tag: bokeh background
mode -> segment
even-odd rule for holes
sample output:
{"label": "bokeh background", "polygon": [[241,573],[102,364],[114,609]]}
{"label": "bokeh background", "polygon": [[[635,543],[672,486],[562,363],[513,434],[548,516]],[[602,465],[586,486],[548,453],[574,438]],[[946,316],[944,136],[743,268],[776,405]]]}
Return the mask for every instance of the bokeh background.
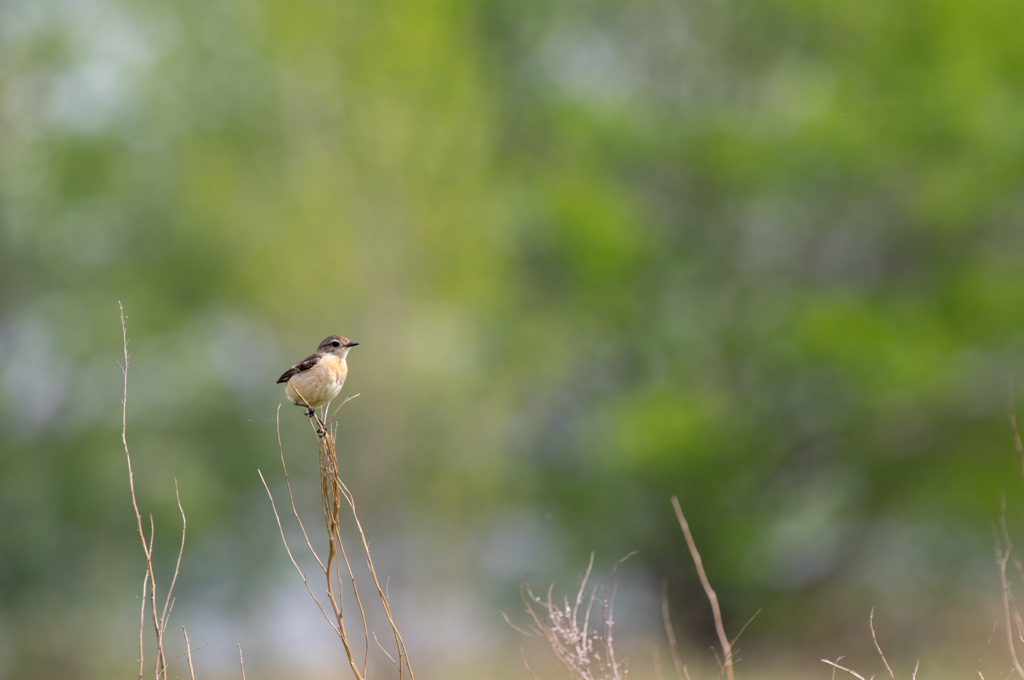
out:
{"label": "bokeh background", "polygon": [[[132,355],[127,414],[140,506],[155,519],[158,578],[168,583],[180,529],[174,479],[190,522],[171,629],[188,625],[201,677],[238,677],[236,643],[244,647],[248,678],[347,677],[341,650],[286,559],[257,468],[282,492],[275,419],[284,392],[273,381],[330,333],[357,339],[346,394],[362,394],[339,414],[341,458],[420,677],[526,679],[516,634],[499,612],[521,622],[520,579],[571,592],[594,550],[599,574],[632,549],[640,552],[618,568],[617,636],[638,677],[649,677],[654,645],[667,663],[658,597],[663,578],[689,668],[715,678],[712,621],[668,500],[679,494],[733,633],[760,608],[741,641],[742,677],[830,677],[819,659],[843,654],[866,674],[881,671],[867,628],[869,610],[899,674],[922,658],[922,677],[972,677],[983,654],[986,673],[1002,678],[1009,669],[1001,628],[985,653],[1000,607],[991,533],[1005,492],[1011,531],[1020,535],[1022,484],[1006,414],[1009,381],[1024,368],[1024,47],[1020,3],[935,0],[380,0],[2,0],[0,17],[0,678],[129,678],[135,671],[143,558],[134,528],[121,440],[120,299],[126,307]],[[316,519],[315,447],[299,410],[284,406],[280,429],[302,509]],[[543,677],[559,677],[543,647],[527,643],[531,666]]]}

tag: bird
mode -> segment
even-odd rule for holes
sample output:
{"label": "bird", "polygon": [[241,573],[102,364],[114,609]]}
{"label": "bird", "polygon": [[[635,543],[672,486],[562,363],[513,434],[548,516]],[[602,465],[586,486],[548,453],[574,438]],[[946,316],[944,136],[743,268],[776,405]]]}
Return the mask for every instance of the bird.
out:
{"label": "bird", "polygon": [[[351,348],[360,344],[338,335],[332,335],[322,341],[315,352],[287,370],[278,378],[277,383],[284,384],[287,397],[295,405],[305,407],[307,416],[311,418],[315,417],[315,409],[326,405],[340,393],[348,373],[346,357]],[[317,418],[318,434],[323,432],[322,425]]]}

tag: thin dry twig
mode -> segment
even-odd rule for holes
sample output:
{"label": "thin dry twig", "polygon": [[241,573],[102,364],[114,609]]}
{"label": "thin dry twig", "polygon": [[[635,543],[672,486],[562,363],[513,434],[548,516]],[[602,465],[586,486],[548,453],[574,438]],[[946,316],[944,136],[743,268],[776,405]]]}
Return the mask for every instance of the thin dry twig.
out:
{"label": "thin dry twig", "polygon": [[702,561],[677,497],[673,495],[671,500],[678,521],[684,534],[686,541],[703,587],[712,607],[716,629],[723,652],[724,659],[722,664],[726,677],[730,680],[734,680],[732,646],[725,632],[718,601],[715,592],[712,588],[703,567]]}
{"label": "thin dry twig", "polygon": [[984,680],[984,677],[981,672],[983,666],[984,658],[991,644],[998,626],[998,622],[994,620],[993,628],[987,641],[981,657],[979,659],[979,664],[977,670],[977,674],[980,679]]}
{"label": "thin dry twig", "polygon": [[395,660],[393,656],[383,647],[377,638],[375,631],[373,634],[374,640],[378,647],[389,659],[395,667],[401,671],[401,669],[398,664]]}
{"label": "thin dry twig", "polygon": [[655,679],[658,680],[665,680],[664,676],[661,671],[660,658],[659,648],[657,642],[653,646],[653,655]]}
{"label": "thin dry twig", "polygon": [[[628,672],[626,660],[619,661],[615,656],[613,629],[614,625],[613,611],[616,588],[614,573],[620,563],[635,553],[629,554],[617,561],[606,583],[588,587],[594,560],[593,552],[574,599],[563,597],[560,603],[553,597],[553,585],[549,587],[544,597],[538,596],[525,579],[521,586],[521,596],[532,623],[527,629],[516,625],[503,613],[507,622],[518,631],[528,636],[545,638],[561,664],[567,669],[574,680],[623,680]],[[601,625],[599,629],[590,629],[590,619],[596,605],[600,611]],[[532,673],[523,653],[525,666]]]}
{"label": "thin dry twig", "polygon": [[[735,650],[736,643],[746,629],[757,617],[760,614],[761,610],[759,609],[744,624],[736,635],[731,641],[732,648]],[[734,661],[738,662],[739,658]]]}
{"label": "thin dry twig", "polygon": [[[127,437],[127,416],[128,374],[131,356],[128,351],[127,318],[122,304],[119,300],[119,305],[123,336],[123,348],[124,364],[119,364],[122,370],[124,383],[122,405],[122,440],[126,458],[131,499],[136,518],[137,532],[141,540],[146,562],[146,580],[149,592],[149,606],[156,639],[155,643],[156,649],[155,676],[157,680],[166,679],[168,663],[164,649],[164,639],[167,625],[174,603],[173,592],[180,569],[186,535],[187,521],[180,499],[177,482],[175,479],[176,497],[183,524],[181,542],[173,576],[161,612],[157,608],[155,574],[152,561],[155,532],[153,518],[150,514],[150,534],[148,541],[145,533],[134,487],[134,477]],[[144,623],[140,623],[140,665],[139,678],[143,676],[144,638],[143,633]],[[146,593],[147,587],[144,581],[144,591],[142,608],[144,613],[146,606]]]}
{"label": "thin dry twig", "polygon": [[[410,680],[415,680],[404,642],[393,617],[387,592],[380,584],[371,555],[368,541],[357,514],[353,495],[340,478],[337,461],[336,442],[337,427],[335,416],[340,408],[359,394],[346,398],[325,421],[319,416],[309,421],[316,437],[319,453],[322,508],[327,532],[327,550],[325,558],[321,557],[314,548],[296,507],[283,451],[280,432],[280,407],[278,411],[278,439],[281,462],[292,511],[299,525],[308,549],[320,567],[326,579],[326,607],[314,593],[306,576],[299,567],[287,543],[279,515],[268,485],[260,472],[261,478],[270,498],[281,536],[288,555],[318,607],[342,642],[350,668],[357,680],[363,680],[367,673],[370,633],[366,619],[366,614],[352,565],[342,539],[340,511],[343,499],[349,507],[353,521],[359,533],[368,569],[376,587],[380,601],[395,640],[397,659],[380,647],[398,668],[400,680],[407,671]],[[343,583],[346,579],[350,585],[357,605],[364,638],[364,653],[361,662],[357,661],[344,616]],[[330,409],[328,404],[324,409],[324,418]],[[345,567],[345,579],[341,567],[343,562]]]}
{"label": "thin dry twig", "polygon": [[320,609],[325,618],[330,625],[335,628],[335,632],[340,634],[335,625],[313,592],[304,573],[301,568],[297,563],[287,543],[279,515],[277,511],[275,502],[261,471],[258,468],[257,472],[268,493],[279,529],[285,549],[290,559],[311,596]]}
{"label": "thin dry twig", "polygon": [[144,671],[144,638],[145,620],[146,602],[149,578],[147,572],[144,577],[142,600],[140,611],[140,626],[139,641],[140,645],[139,668],[138,676],[139,680],[143,677]]}
{"label": "thin dry twig", "polygon": [[242,680],[246,680],[245,675],[244,661],[242,651],[240,644],[236,645],[238,647],[240,663],[241,670]]}
{"label": "thin dry twig", "polygon": [[662,583],[662,615],[672,657],[678,679],[682,680],[684,675],[683,666],[678,650],[678,646],[673,626],[671,622],[668,595],[668,580],[666,576]]}
{"label": "thin dry twig", "polygon": [[192,658],[190,643],[185,627],[183,625],[183,632],[186,644],[187,656],[189,667],[191,680],[195,680],[195,676]]}
{"label": "thin dry twig", "polygon": [[1019,614],[1012,598],[1012,593],[1006,575],[1006,566],[1011,554],[1012,547],[1005,521],[1005,498],[1002,498],[1001,503],[1000,525],[1002,532],[1002,537],[1005,544],[1005,548],[999,545],[997,540],[996,551],[997,563],[999,568],[1002,590],[1005,621],[1008,647],[1015,670],[1024,679],[1024,668],[1022,668],[1017,656],[1013,639],[1013,627],[1011,609],[1018,619]]}
{"label": "thin dry twig", "polygon": [[869,615],[869,626],[874,644],[875,647],[892,679],[895,680],[893,672],[886,658],[879,645],[873,625],[874,606],[872,608]]}
{"label": "thin dry twig", "polygon": [[[821,661],[835,668],[843,671],[860,680],[866,680],[863,676],[854,671],[835,662],[831,661],[827,659],[821,659]],[[837,661],[842,658],[841,656]]]}

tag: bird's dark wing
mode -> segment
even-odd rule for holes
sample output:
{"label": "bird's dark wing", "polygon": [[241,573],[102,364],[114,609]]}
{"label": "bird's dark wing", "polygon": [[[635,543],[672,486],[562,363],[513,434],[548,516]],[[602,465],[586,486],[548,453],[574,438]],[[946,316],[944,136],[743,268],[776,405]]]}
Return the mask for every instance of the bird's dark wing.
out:
{"label": "bird's dark wing", "polygon": [[290,368],[282,374],[276,382],[279,383],[286,383],[290,378],[299,373],[307,371],[314,367],[320,361],[321,353],[314,353],[306,358],[301,362]]}

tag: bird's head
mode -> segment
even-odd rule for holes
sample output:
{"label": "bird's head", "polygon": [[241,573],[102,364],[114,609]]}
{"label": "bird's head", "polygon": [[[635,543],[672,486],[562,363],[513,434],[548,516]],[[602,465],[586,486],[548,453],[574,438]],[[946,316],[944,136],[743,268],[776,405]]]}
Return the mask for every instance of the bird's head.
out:
{"label": "bird's head", "polygon": [[342,336],[334,335],[328,337],[319,344],[318,351],[327,354],[333,354],[343,358],[347,355],[348,351],[359,343],[350,341]]}

